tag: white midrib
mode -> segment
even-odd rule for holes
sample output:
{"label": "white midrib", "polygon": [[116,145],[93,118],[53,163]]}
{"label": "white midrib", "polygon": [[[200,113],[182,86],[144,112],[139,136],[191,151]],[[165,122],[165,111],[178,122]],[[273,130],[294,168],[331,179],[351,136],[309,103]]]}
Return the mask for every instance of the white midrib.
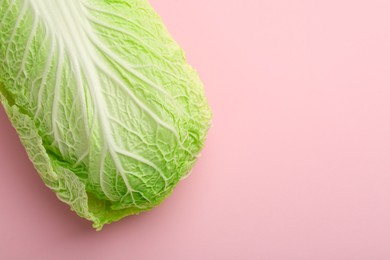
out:
{"label": "white midrib", "polygon": [[[85,29],[92,33],[94,31],[83,13],[83,7],[79,1],[69,0],[70,1],[56,0],[29,0],[35,11],[47,25],[49,29],[54,35],[58,42],[63,42],[66,53],[72,64],[74,71],[81,71],[76,68],[81,67],[85,77],[89,92],[94,102],[94,108],[97,114],[99,124],[104,141],[104,145],[107,149],[117,169],[124,181],[127,188],[131,195],[134,191],[128,182],[119,158],[116,153],[117,148],[113,136],[107,113],[107,104],[102,92],[102,87],[99,74],[95,65],[99,63],[105,63],[96,52],[95,48],[85,33]],[[102,190],[109,199],[116,200],[105,189],[103,183],[101,183]],[[84,84],[78,82],[78,88],[82,88]],[[74,75],[77,77],[82,75]]]}

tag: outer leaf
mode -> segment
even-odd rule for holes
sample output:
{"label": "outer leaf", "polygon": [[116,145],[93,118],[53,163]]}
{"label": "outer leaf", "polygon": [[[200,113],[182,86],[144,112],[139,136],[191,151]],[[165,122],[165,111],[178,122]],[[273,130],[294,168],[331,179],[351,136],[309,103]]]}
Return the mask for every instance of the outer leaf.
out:
{"label": "outer leaf", "polygon": [[67,203],[81,216],[93,221],[97,229],[124,216],[147,210],[159,204],[172,190],[179,180],[189,172],[203,145],[211,117],[210,111],[205,99],[202,85],[195,71],[186,63],[183,51],[171,38],[157,15],[145,0],[0,0],[0,93],[1,100],[30,157],[45,183],[56,192],[59,198]]}

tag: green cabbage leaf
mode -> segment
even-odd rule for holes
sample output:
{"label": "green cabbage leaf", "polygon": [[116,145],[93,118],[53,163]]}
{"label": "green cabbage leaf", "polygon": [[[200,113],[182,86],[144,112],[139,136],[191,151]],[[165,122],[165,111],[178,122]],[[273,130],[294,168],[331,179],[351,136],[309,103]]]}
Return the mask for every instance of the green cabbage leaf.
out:
{"label": "green cabbage leaf", "polygon": [[45,184],[51,189],[80,216],[92,221],[95,228],[99,230],[106,224],[119,220],[125,216],[139,213],[157,206],[169,195],[180,180],[188,175],[203,146],[211,119],[211,113],[204,94],[203,86],[196,72],[186,61],[183,51],[168,33],[161,20],[146,0],[0,0],[0,99],[30,158]]}

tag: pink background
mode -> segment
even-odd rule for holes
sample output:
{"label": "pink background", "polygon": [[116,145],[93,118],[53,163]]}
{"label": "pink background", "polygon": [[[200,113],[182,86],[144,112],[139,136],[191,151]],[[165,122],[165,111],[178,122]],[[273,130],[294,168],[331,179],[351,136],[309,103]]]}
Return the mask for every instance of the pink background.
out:
{"label": "pink background", "polygon": [[390,254],[390,2],[386,0],[329,0],[325,1],[297,0],[243,0],[237,1],[215,0],[152,0],[152,4],[160,14],[173,35],[186,51],[190,63],[197,68],[205,84],[207,94],[214,113],[214,120],[205,149],[191,177],[180,184],[172,196],[153,211],[106,226],[101,233],[95,232],[88,222],[77,217],[44,186],[28,159],[2,109],[0,109],[0,259],[137,259],[199,259],[334,260],[389,260]]}

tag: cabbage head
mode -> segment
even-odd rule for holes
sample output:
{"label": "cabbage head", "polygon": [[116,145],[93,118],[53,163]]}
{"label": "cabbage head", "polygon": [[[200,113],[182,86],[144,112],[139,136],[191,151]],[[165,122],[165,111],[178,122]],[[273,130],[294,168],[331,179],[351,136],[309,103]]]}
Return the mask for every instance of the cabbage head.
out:
{"label": "cabbage head", "polygon": [[127,216],[151,209],[160,203],[170,194],[177,183],[189,173],[197,158],[204,143],[211,119],[211,113],[205,97],[202,84],[196,72],[186,61],[183,51],[168,33],[161,20],[146,0],[0,0],[0,99],[30,158],[45,184],[56,193],[57,197],[66,203],[80,216],[92,221],[97,231],[107,224]]}

